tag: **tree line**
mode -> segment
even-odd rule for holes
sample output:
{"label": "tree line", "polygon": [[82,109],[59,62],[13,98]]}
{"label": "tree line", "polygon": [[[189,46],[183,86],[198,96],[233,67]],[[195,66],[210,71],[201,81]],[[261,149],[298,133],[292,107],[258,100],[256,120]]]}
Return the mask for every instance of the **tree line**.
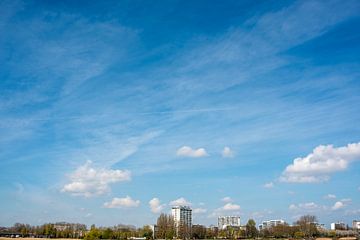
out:
{"label": "tree line", "polygon": [[287,238],[308,239],[316,237],[336,237],[336,232],[322,229],[318,227],[317,218],[311,215],[306,215],[301,217],[291,226],[286,223],[264,228],[260,230],[257,230],[256,223],[253,219],[249,219],[245,226],[237,227],[231,227],[229,226],[225,229],[219,229],[216,227],[206,227],[202,225],[193,225],[191,229],[184,227],[180,227],[177,232],[172,215],[162,214],[158,218],[154,233],[152,227],[147,225],[140,228],[129,225],[118,225],[111,227],[97,227],[93,224],[88,231],[86,225],[82,224],[61,222],[62,223],[49,223],[38,226],[31,226],[27,224],[16,223],[10,228],[0,227],[0,234],[3,236],[7,234],[18,234],[23,237],[60,238],[79,238],[87,240],[108,239],[119,239],[124,240],[136,237],[140,237],[148,239],[172,239],[176,238],[185,239],[225,239],[283,238]]}
{"label": "tree line", "polygon": [[19,223],[15,223],[12,227],[7,228],[2,226],[0,229],[0,233],[3,235],[15,235],[13,234],[19,235],[23,237],[38,237],[61,238],[79,238],[83,237],[86,231],[86,224],[60,222],[61,223],[49,223],[38,226],[32,226],[28,224]]}
{"label": "tree line", "polygon": [[148,239],[152,239],[152,231],[150,226],[145,226],[141,228],[137,228],[133,226],[127,225],[119,225],[111,227],[97,227],[93,224],[88,231],[86,225],[82,224],[74,223],[68,223],[63,222],[59,223],[49,223],[38,226],[32,226],[28,224],[17,223],[12,226],[8,228],[4,227],[0,227],[0,234],[3,236],[10,236],[18,235],[22,237],[54,238],[79,238],[88,240],[103,239],[128,239],[132,237],[144,237]]}

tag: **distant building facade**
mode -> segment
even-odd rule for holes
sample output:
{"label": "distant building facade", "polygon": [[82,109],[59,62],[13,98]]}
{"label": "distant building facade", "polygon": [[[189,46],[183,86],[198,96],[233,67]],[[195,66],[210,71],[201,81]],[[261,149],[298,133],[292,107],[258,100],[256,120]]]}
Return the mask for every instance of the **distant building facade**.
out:
{"label": "distant building facade", "polygon": [[283,225],[287,223],[284,220],[280,219],[278,220],[271,220],[263,221],[262,224],[259,225],[259,230],[269,229],[276,226],[281,225]]}
{"label": "distant building facade", "polygon": [[352,229],[355,230],[359,231],[360,229],[360,220],[353,220],[352,225]]}
{"label": "distant building facade", "polygon": [[158,229],[157,225],[150,225],[150,227],[152,231],[152,238],[155,239],[156,239],[156,234],[158,230]]}
{"label": "distant building facade", "polygon": [[322,231],[326,230],[325,224],[320,223],[316,222],[312,223],[314,224],[318,231]]}
{"label": "distant building facade", "polygon": [[345,223],[341,222],[336,222],[338,223],[331,223],[330,225],[330,229],[333,230],[346,230],[347,228]]}
{"label": "distant building facade", "polygon": [[225,229],[230,226],[231,227],[240,227],[240,217],[238,216],[219,216],[218,219],[218,228],[221,229]]}
{"label": "distant building facade", "polygon": [[192,209],[188,206],[175,206],[173,207],[172,208],[172,214],[174,221],[176,233],[177,238],[178,237],[182,237],[189,238],[191,237],[192,219]]}

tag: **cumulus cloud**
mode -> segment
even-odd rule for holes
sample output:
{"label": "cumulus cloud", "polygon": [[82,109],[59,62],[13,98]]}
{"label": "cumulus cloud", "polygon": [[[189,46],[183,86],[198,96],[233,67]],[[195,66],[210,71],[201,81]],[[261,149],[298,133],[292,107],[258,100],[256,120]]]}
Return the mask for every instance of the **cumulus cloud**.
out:
{"label": "cumulus cloud", "polygon": [[134,200],[129,196],[124,197],[126,198],[113,198],[111,202],[105,202],[104,205],[105,208],[126,208],[137,207],[140,205],[140,201],[138,200]]}
{"label": "cumulus cloud", "polygon": [[240,206],[236,204],[230,203],[225,204],[222,208],[222,210],[229,211],[236,210],[240,210]]}
{"label": "cumulus cloud", "polygon": [[202,214],[207,212],[207,209],[201,208],[195,208],[194,210],[193,208],[193,213],[196,214]]}
{"label": "cumulus cloud", "polygon": [[339,210],[344,208],[352,202],[353,201],[349,198],[344,198],[346,199],[342,199],[339,201],[335,202],[333,206],[332,205],[331,210],[335,210],[333,211]]}
{"label": "cumulus cloud", "polygon": [[274,186],[273,182],[268,182],[270,183],[266,183],[262,186],[265,188],[273,188]]}
{"label": "cumulus cloud", "polygon": [[294,159],[293,163],[287,166],[283,172],[280,180],[284,182],[305,183],[310,183],[327,181],[330,177],[330,174],[335,172],[342,171],[347,169],[350,162],[360,160],[360,142],[358,143],[352,143],[345,146],[336,148],[332,145],[321,145],[315,148],[312,153],[302,158],[301,157]]}
{"label": "cumulus cloud", "polygon": [[224,147],[223,151],[222,152],[222,156],[225,158],[229,158],[234,157],[234,152],[229,148],[231,147],[226,147],[228,146]]}
{"label": "cumulus cloud", "polygon": [[223,202],[232,202],[233,201],[232,198],[228,197],[225,197],[221,199]]}
{"label": "cumulus cloud", "polygon": [[[228,202],[223,206],[214,210],[209,216],[210,217],[218,217],[220,215],[229,214],[230,211],[233,214],[239,214],[240,206],[234,203]],[[223,198],[228,201],[231,200],[232,202],[232,199],[228,198]]]}
{"label": "cumulus cloud", "polygon": [[169,203],[169,205],[174,206],[188,206],[192,204],[184,198],[182,196],[181,198],[174,200]]}
{"label": "cumulus cloud", "polygon": [[61,192],[67,192],[73,195],[80,196],[91,197],[89,196],[100,195],[106,193],[110,191],[110,184],[118,182],[127,181],[131,181],[131,175],[130,171],[124,170],[117,170],[101,168],[102,169],[96,169],[91,166],[91,161],[89,161],[85,163],[85,165],[81,166],[74,171],[70,176],[71,182],[67,184],[62,188]]}
{"label": "cumulus cloud", "polygon": [[160,200],[158,198],[154,198],[149,201],[149,205],[151,210],[151,212],[155,213],[159,213],[163,210],[166,205],[165,204],[161,204]]}
{"label": "cumulus cloud", "polygon": [[187,146],[183,146],[177,150],[177,154],[178,156],[187,157],[197,158],[202,157],[209,156],[204,148],[192,149],[191,147]]}
{"label": "cumulus cloud", "polygon": [[332,207],[331,209],[333,210],[337,210],[341,209],[345,207],[345,204],[343,202],[339,201],[337,201]]}
{"label": "cumulus cloud", "polygon": [[332,194],[327,194],[327,195],[323,197],[326,199],[335,199],[336,197],[336,195]]}

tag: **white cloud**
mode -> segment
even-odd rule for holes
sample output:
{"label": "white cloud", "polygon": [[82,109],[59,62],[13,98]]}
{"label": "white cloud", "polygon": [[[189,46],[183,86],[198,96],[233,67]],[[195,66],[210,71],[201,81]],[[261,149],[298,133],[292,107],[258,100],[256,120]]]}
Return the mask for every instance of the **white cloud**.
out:
{"label": "white cloud", "polygon": [[164,209],[165,205],[166,204],[161,204],[160,200],[158,198],[154,198],[149,201],[149,205],[151,210],[151,212],[155,213],[159,213]]}
{"label": "white cloud", "polygon": [[347,169],[350,162],[360,160],[360,142],[358,143],[352,143],[345,146],[336,148],[332,145],[321,145],[315,148],[312,153],[303,158],[298,158],[294,159],[293,163],[287,166],[279,180],[286,182],[305,183],[321,182],[326,181],[330,178],[330,174],[335,172],[342,171]]}
{"label": "white cloud", "polygon": [[270,183],[266,183],[262,186],[265,188],[273,188],[274,186],[273,182],[268,182]]}
{"label": "white cloud", "polygon": [[330,208],[335,211],[341,209],[345,208],[348,205],[353,201],[349,198],[344,198],[346,199],[342,199],[339,201],[335,202],[335,204]]}
{"label": "white cloud", "polygon": [[356,209],[354,210],[349,210],[345,211],[345,215],[347,215],[356,216],[356,217],[360,215],[360,209]]}
{"label": "white cloud", "polygon": [[169,203],[169,205],[174,206],[190,206],[191,204],[191,202],[187,201],[185,198],[181,197],[181,198],[174,200]]}
{"label": "white cloud", "polygon": [[[219,216],[219,215],[228,214],[228,212],[232,212],[232,214],[239,214],[240,206],[234,203],[228,202],[223,206],[214,210],[209,216],[211,218]],[[231,200],[230,198],[226,200]]]}
{"label": "white cloud", "polygon": [[206,213],[207,211],[207,209],[201,208],[195,208],[194,210],[193,208],[193,213],[198,214]]}
{"label": "white cloud", "polygon": [[124,197],[126,198],[113,198],[111,202],[105,202],[104,205],[105,208],[126,208],[137,207],[140,205],[140,201],[138,200],[134,200],[129,196]]}
{"label": "white cloud", "polygon": [[254,219],[262,219],[266,218],[270,215],[274,213],[273,212],[269,210],[265,210],[261,211],[257,211],[250,213],[249,217],[253,218]]}
{"label": "white cloud", "polygon": [[308,202],[310,203],[303,203],[299,204],[299,207],[303,209],[315,209],[319,208],[319,206],[313,202]]}
{"label": "white cloud", "polygon": [[99,195],[106,193],[110,191],[110,184],[113,183],[131,180],[131,175],[130,171],[124,170],[115,170],[102,168],[98,169],[91,167],[91,162],[89,161],[85,163],[85,165],[81,166],[73,172],[70,176],[71,182],[67,184],[63,187],[61,191],[71,193],[72,195],[90,197],[90,196]]}
{"label": "white cloud", "polygon": [[232,202],[233,200],[233,199],[229,197],[225,197],[221,199],[222,201],[227,203],[228,202]]}
{"label": "white cloud", "polygon": [[296,205],[297,204],[292,204],[289,206],[289,210],[293,211],[302,212],[314,212],[322,210],[326,210],[326,207],[324,206],[319,205],[313,202],[309,202],[305,203],[300,203]]}
{"label": "white cloud", "polygon": [[339,201],[337,201],[332,207],[331,209],[333,210],[337,210],[341,209],[345,207],[345,204],[343,202]]}
{"label": "white cloud", "polygon": [[222,208],[223,210],[228,211],[236,210],[240,210],[240,206],[236,204],[230,203],[225,204]]}
{"label": "white cloud", "polygon": [[234,153],[230,148],[226,146],[226,148],[225,146],[222,152],[222,156],[225,158],[229,158],[234,157]]}
{"label": "white cloud", "polygon": [[177,155],[180,156],[187,157],[191,157],[195,158],[209,156],[204,148],[192,149],[191,147],[187,146],[183,146],[177,150]]}
{"label": "white cloud", "polygon": [[332,194],[327,194],[327,195],[323,197],[326,199],[335,199],[336,197],[336,195]]}
{"label": "white cloud", "polygon": [[297,210],[298,208],[295,204],[291,204],[289,207],[289,210]]}

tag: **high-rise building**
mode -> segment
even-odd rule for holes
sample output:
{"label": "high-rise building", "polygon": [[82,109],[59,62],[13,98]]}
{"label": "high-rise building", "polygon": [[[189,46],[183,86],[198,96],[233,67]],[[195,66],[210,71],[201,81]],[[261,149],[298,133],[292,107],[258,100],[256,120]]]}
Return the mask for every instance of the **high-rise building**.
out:
{"label": "high-rise building", "polygon": [[238,216],[219,216],[218,219],[218,225],[219,229],[225,229],[229,226],[234,227],[240,227],[240,217]]}
{"label": "high-rise building", "polygon": [[278,220],[273,220],[263,221],[262,224],[259,225],[259,228],[260,230],[267,229],[280,225],[283,225],[287,223],[284,220],[280,219]]}
{"label": "high-rise building", "polygon": [[172,208],[172,214],[174,221],[176,233],[177,238],[178,237],[182,237],[189,238],[191,237],[192,219],[192,209],[188,206],[175,206],[173,207]]}

